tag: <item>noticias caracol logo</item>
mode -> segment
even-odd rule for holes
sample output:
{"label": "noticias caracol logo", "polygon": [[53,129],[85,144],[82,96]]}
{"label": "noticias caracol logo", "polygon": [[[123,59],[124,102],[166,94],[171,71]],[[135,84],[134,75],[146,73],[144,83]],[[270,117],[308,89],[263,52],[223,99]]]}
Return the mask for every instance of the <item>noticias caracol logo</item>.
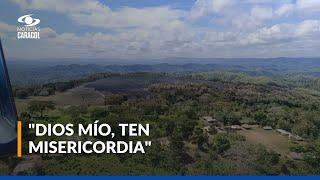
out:
{"label": "noticias caracol logo", "polygon": [[24,25],[22,26],[18,26],[17,29],[17,39],[40,39],[40,27],[36,26],[37,25],[40,23],[40,19],[34,18],[33,19],[32,14],[26,14],[28,15],[24,15],[18,18],[17,21],[22,24]]}
{"label": "noticias caracol logo", "polygon": [[32,18],[32,16],[31,18],[32,14],[27,14],[29,15],[25,15],[18,18],[18,22],[26,24],[23,26],[34,26],[40,23],[40,19]]}

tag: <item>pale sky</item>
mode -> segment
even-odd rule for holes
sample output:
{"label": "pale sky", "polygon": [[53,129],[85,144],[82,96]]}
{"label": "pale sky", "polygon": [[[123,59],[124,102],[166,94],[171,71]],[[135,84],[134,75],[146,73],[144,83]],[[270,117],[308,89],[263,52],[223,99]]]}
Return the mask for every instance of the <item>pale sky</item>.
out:
{"label": "pale sky", "polygon": [[[0,35],[3,40],[6,56],[10,58],[23,59],[79,58],[86,59],[106,58],[127,59],[155,59],[173,57],[193,57],[202,58],[226,57],[230,58],[251,57],[263,58],[272,57],[320,57],[320,0],[107,0],[103,1],[89,0],[9,0],[0,2]],[[42,20],[39,25],[41,29],[40,40],[16,40],[16,28],[20,25],[16,18],[26,14],[33,14],[32,17]]]}

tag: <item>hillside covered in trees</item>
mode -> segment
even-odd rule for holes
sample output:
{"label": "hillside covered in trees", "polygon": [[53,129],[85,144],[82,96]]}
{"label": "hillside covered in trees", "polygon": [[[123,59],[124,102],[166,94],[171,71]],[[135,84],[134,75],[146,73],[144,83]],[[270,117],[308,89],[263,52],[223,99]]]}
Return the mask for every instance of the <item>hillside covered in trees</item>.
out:
{"label": "hillside covered in trees", "polygon": [[[201,72],[169,73],[135,72],[131,73],[101,73],[70,81],[56,82],[29,87],[14,87],[16,102],[20,117],[25,121],[31,122],[35,121],[47,123],[91,123],[98,118],[102,122],[110,124],[115,128],[118,123],[150,123],[152,144],[145,154],[118,154],[37,156],[33,161],[34,165],[32,169],[16,170],[19,163],[7,165],[8,159],[0,159],[0,173],[5,174],[14,172],[19,174],[72,175],[76,174],[133,175],[282,175],[297,175],[320,174],[320,104],[319,77],[297,73],[278,76],[245,72],[214,70],[206,70]],[[24,139],[34,139],[33,133],[29,132]],[[132,140],[131,136],[123,140]],[[107,140],[100,136],[99,140]]]}

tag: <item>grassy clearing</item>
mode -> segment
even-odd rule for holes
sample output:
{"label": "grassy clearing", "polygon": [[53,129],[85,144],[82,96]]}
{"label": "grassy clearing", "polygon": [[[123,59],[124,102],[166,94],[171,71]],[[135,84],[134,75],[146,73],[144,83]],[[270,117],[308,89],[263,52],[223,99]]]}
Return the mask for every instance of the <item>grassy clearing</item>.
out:
{"label": "grassy clearing", "polygon": [[286,155],[289,151],[289,149],[292,144],[288,138],[289,137],[283,136],[273,130],[269,130],[269,131],[261,129],[262,128],[253,128],[255,129],[247,130],[242,130],[238,132],[240,134],[246,137],[246,140],[251,143],[259,143],[265,146],[270,149],[275,151],[283,155]]}

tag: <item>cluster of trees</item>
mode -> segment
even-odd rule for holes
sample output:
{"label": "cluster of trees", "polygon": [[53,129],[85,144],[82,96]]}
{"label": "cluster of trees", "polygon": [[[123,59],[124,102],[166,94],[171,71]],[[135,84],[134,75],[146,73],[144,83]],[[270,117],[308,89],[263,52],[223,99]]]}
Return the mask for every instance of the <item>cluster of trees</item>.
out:
{"label": "cluster of trees", "polygon": [[34,100],[36,101],[30,101],[28,104],[28,110],[31,116],[32,114],[34,118],[35,117],[38,117],[43,118],[44,116],[44,112],[48,110],[52,110],[55,109],[55,104],[51,101],[38,101]]}
{"label": "cluster of trees", "polygon": [[61,82],[46,84],[41,86],[27,87],[19,88],[15,88],[13,91],[14,96],[20,99],[24,99],[30,96],[49,96],[54,94],[57,92],[62,92],[72,88],[76,86],[75,85],[73,81],[69,81],[71,82]]}

